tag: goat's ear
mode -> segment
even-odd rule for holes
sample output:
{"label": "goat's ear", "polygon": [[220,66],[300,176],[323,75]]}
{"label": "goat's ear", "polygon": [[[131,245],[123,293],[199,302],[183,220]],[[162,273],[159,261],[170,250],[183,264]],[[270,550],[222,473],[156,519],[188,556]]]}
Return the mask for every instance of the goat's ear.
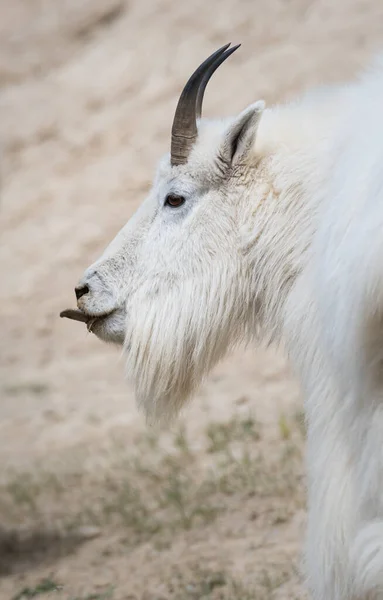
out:
{"label": "goat's ear", "polygon": [[222,158],[229,164],[234,164],[244,160],[251,150],[254,144],[260,119],[265,106],[265,102],[261,100],[248,107],[236,117],[234,121],[229,127],[224,135],[224,139],[221,151]]}

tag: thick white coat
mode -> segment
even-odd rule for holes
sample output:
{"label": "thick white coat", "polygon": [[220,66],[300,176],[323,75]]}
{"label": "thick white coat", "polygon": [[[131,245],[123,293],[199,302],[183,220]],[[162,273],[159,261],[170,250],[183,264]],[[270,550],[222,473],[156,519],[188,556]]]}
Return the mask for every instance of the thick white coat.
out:
{"label": "thick white coat", "polygon": [[[125,344],[128,376],[135,382],[138,401],[151,421],[171,417],[183,405],[208,371],[234,344],[265,338],[284,342],[303,386],[308,434],[307,460],[309,517],[305,559],[308,586],[315,600],[383,600],[383,61],[379,61],[352,85],[319,90],[289,105],[266,109],[258,102],[232,120],[200,122],[198,139],[186,165],[171,168],[168,155],[162,159],[149,197],[100,258],[86,272],[80,284],[89,286],[89,293],[82,296],[78,306],[88,314],[97,317],[92,329],[101,339]],[[186,199],[184,206],[174,210],[164,203],[168,192],[182,194]]]}

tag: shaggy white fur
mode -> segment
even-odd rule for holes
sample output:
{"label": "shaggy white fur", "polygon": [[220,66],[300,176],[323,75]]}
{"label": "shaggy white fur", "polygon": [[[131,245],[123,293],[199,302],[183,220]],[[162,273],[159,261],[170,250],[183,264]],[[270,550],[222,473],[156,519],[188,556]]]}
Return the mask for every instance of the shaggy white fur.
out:
{"label": "shaggy white fur", "polygon": [[[124,343],[128,376],[135,382],[138,400],[150,421],[173,416],[216,362],[234,345],[267,336],[271,340],[284,340],[305,392],[308,435],[307,463],[309,494],[309,519],[306,552],[306,567],[309,587],[315,600],[383,600],[383,157],[383,61],[379,61],[353,85],[318,91],[292,104],[264,110],[262,101],[250,106],[236,118],[223,121],[200,121],[198,138],[186,165],[171,167],[168,155],[161,162],[149,197],[100,258],[85,274],[81,284],[90,290],[79,299],[79,308],[96,318],[91,327],[101,339]],[[185,203],[174,209],[164,201],[169,193],[183,195]]]}

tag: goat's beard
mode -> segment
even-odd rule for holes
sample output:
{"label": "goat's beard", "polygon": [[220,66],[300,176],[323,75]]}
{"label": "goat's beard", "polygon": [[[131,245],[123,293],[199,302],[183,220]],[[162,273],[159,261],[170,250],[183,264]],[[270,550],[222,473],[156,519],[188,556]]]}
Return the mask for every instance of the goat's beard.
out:
{"label": "goat's beard", "polygon": [[198,279],[191,279],[178,283],[156,285],[155,292],[148,282],[140,287],[127,306],[127,329],[125,343],[127,358],[127,374],[135,386],[138,406],[144,411],[148,423],[167,422],[173,418],[187,401],[205,376],[220,359],[232,348],[247,337],[249,305],[239,284],[243,279],[237,269],[216,269],[206,283]]}

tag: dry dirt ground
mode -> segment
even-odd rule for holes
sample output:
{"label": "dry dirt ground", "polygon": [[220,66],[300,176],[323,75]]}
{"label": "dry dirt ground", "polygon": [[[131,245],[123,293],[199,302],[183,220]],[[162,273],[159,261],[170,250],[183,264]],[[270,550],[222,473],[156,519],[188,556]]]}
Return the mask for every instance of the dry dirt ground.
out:
{"label": "dry dirt ground", "polygon": [[375,0],[139,0],[0,0],[0,128],[1,140],[0,269],[1,354],[0,379],[0,599],[53,598],[60,600],[195,600],[200,598],[236,600],[305,598],[300,572],[300,550],[306,521],[302,456],[304,437],[300,392],[282,357],[271,350],[239,352],[218,366],[172,431],[148,431],[135,407],[133,393],[123,378],[123,361],[115,349],[102,345],[78,324],[58,319],[59,310],[73,303],[75,281],[131,215],[148,188],[157,158],[169,148],[169,130],[177,96],[189,72],[211,51],[227,41],[242,42],[243,46],[219,72],[208,88],[204,114],[228,115],[262,96],[270,105],[317,84],[342,81],[352,76],[382,44],[383,3]]}

